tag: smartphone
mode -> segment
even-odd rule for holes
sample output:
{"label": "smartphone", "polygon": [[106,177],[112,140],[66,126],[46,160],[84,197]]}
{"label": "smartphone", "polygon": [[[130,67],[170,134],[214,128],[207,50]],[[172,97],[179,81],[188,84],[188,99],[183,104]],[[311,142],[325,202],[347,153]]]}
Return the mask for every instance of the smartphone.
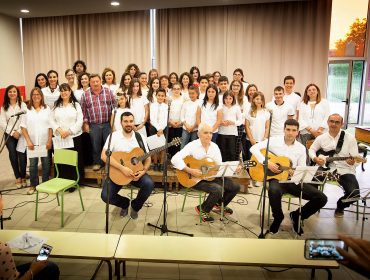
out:
{"label": "smartphone", "polygon": [[43,261],[47,260],[50,254],[53,247],[47,244],[43,244],[40,250],[39,255],[38,255],[36,260],[39,261]]}
{"label": "smartphone", "polygon": [[305,242],[305,258],[312,260],[343,260],[343,256],[339,254],[336,248],[338,247],[345,250],[349,250],[343,240],[337,239],[306,239]]}

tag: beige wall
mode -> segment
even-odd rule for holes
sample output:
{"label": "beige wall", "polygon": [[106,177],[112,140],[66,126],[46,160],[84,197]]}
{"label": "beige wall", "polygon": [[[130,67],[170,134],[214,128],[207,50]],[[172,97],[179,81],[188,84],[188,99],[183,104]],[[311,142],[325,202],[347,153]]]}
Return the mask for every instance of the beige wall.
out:
{"label": "beige wall", "polygon": [[1,40],[0,47],[0,88],[6,87],[11,84],[14,84],[18,86],[24,85],[23,67],[21,45],[21,41],[19,25],[19,19],[7,16],[0,14],[0,36]]}

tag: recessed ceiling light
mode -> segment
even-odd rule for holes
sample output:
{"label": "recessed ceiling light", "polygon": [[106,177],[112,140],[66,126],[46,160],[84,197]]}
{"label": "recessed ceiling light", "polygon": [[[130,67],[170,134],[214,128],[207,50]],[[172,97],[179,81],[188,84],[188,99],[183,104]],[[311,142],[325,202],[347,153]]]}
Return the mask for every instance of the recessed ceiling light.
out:
{"label": "recessed ceiling light", "polygon": [[29,13],[29,10],[25,9],[20,10],[21,13]]}
{"label": "recessed ceiling light", "polygon": [[116,1],[112,1],[111,4],[111,6],[119,6],[120,4],[120,3]]}

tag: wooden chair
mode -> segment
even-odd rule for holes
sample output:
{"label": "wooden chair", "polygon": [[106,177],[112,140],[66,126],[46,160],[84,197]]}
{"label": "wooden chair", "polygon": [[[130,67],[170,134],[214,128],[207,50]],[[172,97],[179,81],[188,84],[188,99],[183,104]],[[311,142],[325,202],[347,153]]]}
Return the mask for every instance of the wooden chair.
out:
{"label": "wooden chair", "polygon": [[[54,161],[56,172],[56,177],[48,181],[44,182],[36,187],[36,202],[35,217],[35,221],[37,221],[38,209],[38,196],[40,192],[43,193],[55,194],[57,198],[58,206],[61,205],[61,227],[65,226],[64,225],[64,194],[69,188],[76,187],[79,193],[80,200],[83,212],[84,211],[84,207],[79,185],[78,183],[80,177],[78,169],[78,153],[72,150],[56,149],[54,152]],[[73,166],[75,167],[77,178],[76,180],[65,179],[59,177],[59,173],[58,164],[63,164]],[[61,203],[59,203],[59,195],[61,199]]]}

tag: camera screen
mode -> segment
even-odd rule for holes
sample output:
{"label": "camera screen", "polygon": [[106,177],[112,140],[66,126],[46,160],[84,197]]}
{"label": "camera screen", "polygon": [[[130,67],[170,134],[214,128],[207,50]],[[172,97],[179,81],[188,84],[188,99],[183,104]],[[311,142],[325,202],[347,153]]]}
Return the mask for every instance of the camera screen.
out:
{"label": "camera screen", "polygon": [[49,255],[50,255],[51,248],[43,246],[42,247],[40,250],[39,254],[37,258],[37,261],[42,261],[47,260]]}
{"label": "camera screen", "polygon": [[344,250],[345,246],[344,241],[340,240],[307,240],[306,243],[306,257],[310,259],[329,259],[342,260],[343,258],[336,249],[336,247],[343,248]]}

